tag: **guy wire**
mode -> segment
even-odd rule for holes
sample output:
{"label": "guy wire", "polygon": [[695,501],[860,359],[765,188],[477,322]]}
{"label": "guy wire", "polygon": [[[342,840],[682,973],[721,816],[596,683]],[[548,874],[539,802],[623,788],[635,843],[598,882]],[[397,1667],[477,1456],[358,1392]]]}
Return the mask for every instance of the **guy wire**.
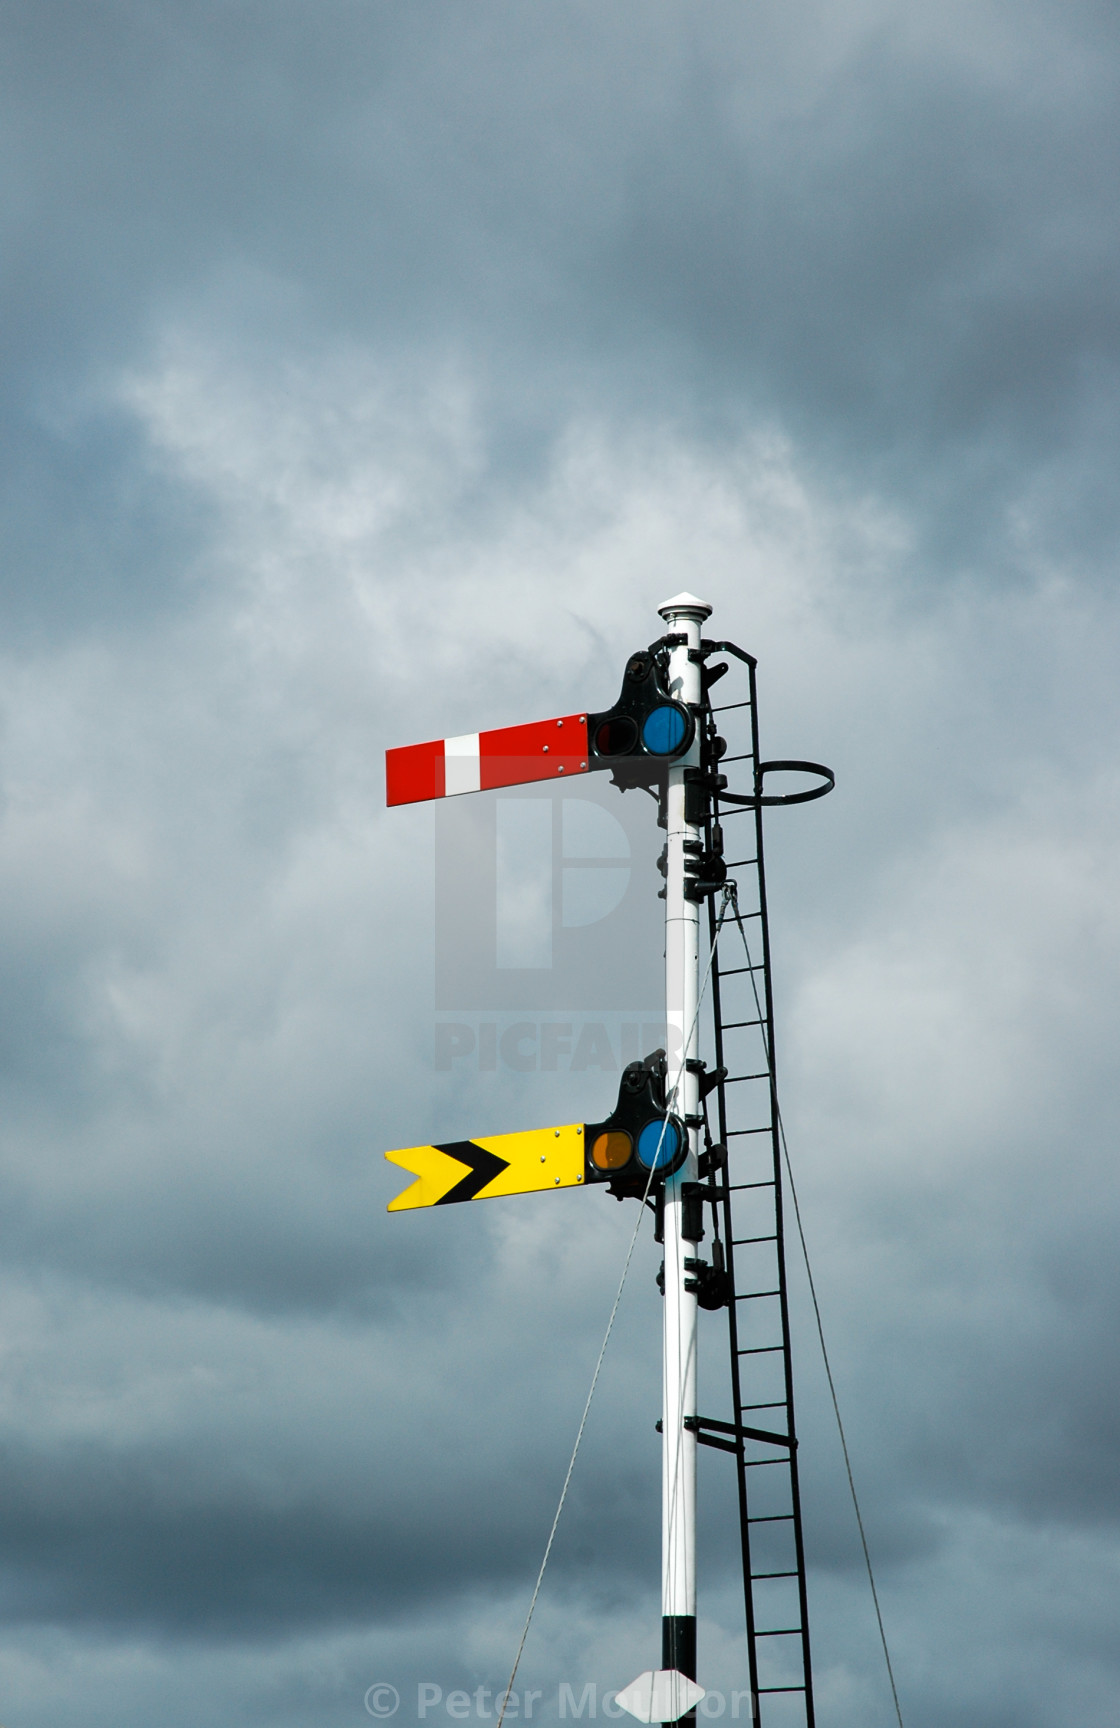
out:
{"label": "guy wire", "polygon": [[[855,1515],[895,1712],[899,1728],[905,1728],[868,1545],[827,1345],[790,1159],[784,1122],[775,1094],[775,1108],[782,1150],[819,1341],[842,1451],[849,1488]],[[748,940],[733,885],[730,896],[744,948],[757,1016],[768,1065],[773,1074],[773,1056],[767,1039],[765,1018],[762,1012]]]}
{"label": "guy wire", "polygon": [[733,887],[724,889],[724,898],[698,996],[695,1015],[683,1044],[681,1066],[666,1105],[661,1133],[648,1176],[637,1221],[629,1243],[616,1293],[598,1356],[539,1571],[528,1609],[508,1684],[504,1691],[495,1728],[502,1728],[510,1695],[513,1688],[568,1491],[609,1340],[620,1304],[627,1276],[642,1224],[664,1133],[685,1072],[684,1060],[698,1023],[701,1008],[714,961],[717,942],[729,907],[735,903]]}

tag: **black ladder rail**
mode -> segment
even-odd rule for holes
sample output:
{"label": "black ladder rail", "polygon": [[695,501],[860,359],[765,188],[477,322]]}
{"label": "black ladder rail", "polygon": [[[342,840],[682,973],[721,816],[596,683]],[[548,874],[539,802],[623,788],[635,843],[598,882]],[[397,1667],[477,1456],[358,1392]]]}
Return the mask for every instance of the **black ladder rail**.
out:
{"label": "black ladder rail", "polygon": [[[731,1448],[735,1455],[748,1662],[748,1679],[751,1713],[751,1728],[761,1728],[757,1641],[753,1592],[751,1587],[752,1573],[745,1438],[741,1431],[743,1410],[734,1272],[734,1232],[731,1213],[730,1170],[718,1204],[722,1209],[725,1264],[732,1297],[728,1304],[732,1404],[737,1430]],[[708,899],[709,937],[713,952],[710,980],[714,1037],[714,1067],[724,1067],[721,975],[718,963],[719,924],[713,897]],[[718,1141],[729,1146],[725,1088],[716,1086]]]}
{"label": "black ladder rail", "polygon": [[[754,945],[753,934],[744,941],[732,915],[721,926],[714,894],[708,897],[709,937],[714,947],[710,982],[714,1039],[714,1069],[725,1071],[714,1087],[718,1141],[729,1149],[727,1168],[721,1184],[713,1170],[709,1178],[713,1210],[719,1212],[731,1300],[727,1303],[733,1422],[703,1441],[735,1456],[736,1464],[752,1728],[764,1728],[762,1698],[772,1694],[802,1694],[805,1728],[815,1728],[806,1574],[796,1436],[785,1250],[780,1131],[774,1051],[774,1021],[761,804],[754,804],[755,856],[737,861],[740,883],[752,882],[752,903],[740,914],[744,927],[760,935],[761,954],[743,950]],[[767,1083],[768,1119],[761,1127],[732,1128],[729,1109],[741,1090],[729,1075],[725,1034],[744,1036],[757,1026],[766,1066],[749,1078]],[[760,1686],[758,1640],[779,1637],[799,1640],[801,1683]],[[755,1585],[776,1578],[797,1580],[798,1625],[760,1627]],[[789,1524],[793,1533],[794,1567],[755,1571],[752,1562],[752,1531],[760,1524]],[[758,1517],[751,1512],[747,1472],[765,1465],[788,1471],[788,1511]],[[761,1242],[770,1242],[777,1270],[773,1288],[736,1292],[734,1252]],[[780,1341],[740,1347],[740,1306],[762,1296],[777,1300]],[[784,1411],[785,1442],[773,1457],[755,1458],[745,1454],[751,1411]],[[743,1387],[753,1361],[780,1355],[783,1398],[779,1402],[751,1403]],[[760,1203],[767,1194],[773,1228],[766,1235],[736,1236],[731,1197],[751,1189]],[[749,660],[750,699],[711,711],[750,710],[751,749],[735,759],[751,763],[755,799],[762,797],[755,664]],[[769,1174],[765,1180],[735,1182],[731,1157],[744,1157],[758,1135],[769,1135]],[[728,987],[746,991],[744,1007],[724,1020]],[[714,794],[706,844],[711,848],[713,827],[720,821],[719,794]],[[721,967],[720,946],[726,939],[735,962]],[[754,1069],[757,1058],[737,1062],[737,1069]]]}

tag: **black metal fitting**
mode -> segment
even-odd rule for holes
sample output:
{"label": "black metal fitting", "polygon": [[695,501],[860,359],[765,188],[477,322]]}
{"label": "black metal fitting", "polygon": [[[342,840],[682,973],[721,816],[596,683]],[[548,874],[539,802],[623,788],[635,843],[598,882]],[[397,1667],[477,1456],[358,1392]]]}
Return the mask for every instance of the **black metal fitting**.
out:
{"label": "black metal fitting", "polygon": [[685,798],[684,821],[693,826],[702,827],[710,815],[710,798],[724,791],[728,783],[727,776],[708,769],[686,769],[684,771]]}
{"label": "black metal fitting", "polygon": [[[701,1154],[698,1160],[698,1173],[701,1178],[707,1178],[727,1166],[728,1148],[723,1143],[713,1143],[706,1152]],[[718,1069],[710,1078],[713,1085],[718,1084],[720,1078],[726,1077],[726,1069]]]}
{"label": "black metal fitting", "polygon": [[704,1236],[703,1207],[704,1203],[704,1186],[699,1182],[683,1182],[681,1186],[681,1234],[683,1239],[696,1243],[702,1240]]}
{"label": "black metal fitting", "polygon": [[[729,1276],[724,1268],[699,1259],[689,1259],[684,1262],[685,1271],[692,1275],[686,1277],[684,1287],[687,1292],[696,1293],[698,1305],[706,1311],[716,1311],[728,1305],[731,1298],[731,1286]],[[719,1257],[722,1261],[722,1244],[717,1242],[713,1244],[713,1261],[719,1249]]]}
{"label": "black metal fitting", "polygon": [[631,655],[626,663],[620,695],[612,709],[587,715],[589,768],[611,768],[614,783],[623,789],[665,783],[668,765],[687,753],[696,734],[697,714],[690,705],[677,701],[669,692],[667,676],[668,651],[678,640],[671,636]]}
{"label": "black metal fitting", "polygon": [[699,904],[708,894],[717,892],[727,880],[727,867],[723,857],[723,838],[721,826],[717,823],[713,825],[712,845],[706,849],[700,841],[685,840],[684,872],[685,876],[683,892],[686,899]]}

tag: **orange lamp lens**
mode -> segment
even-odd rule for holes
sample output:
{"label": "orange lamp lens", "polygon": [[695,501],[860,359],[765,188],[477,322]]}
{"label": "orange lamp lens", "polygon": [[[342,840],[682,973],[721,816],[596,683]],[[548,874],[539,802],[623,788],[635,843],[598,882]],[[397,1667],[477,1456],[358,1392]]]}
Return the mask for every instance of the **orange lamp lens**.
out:
{"label": "orange lamp lens", "polygon": [[621,1131],[601,1133],[592,1146],[591,1161],[599,1170],[613,1170],[620,1169],[629,1162],[632,1151],[632,1142],[629,1134]]}

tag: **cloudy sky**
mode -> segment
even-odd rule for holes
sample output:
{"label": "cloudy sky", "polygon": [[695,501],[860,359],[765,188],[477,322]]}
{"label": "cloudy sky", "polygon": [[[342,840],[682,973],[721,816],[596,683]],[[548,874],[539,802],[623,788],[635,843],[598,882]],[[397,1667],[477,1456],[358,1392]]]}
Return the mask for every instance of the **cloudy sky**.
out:
{"label": "cloudy sky", "polygon": [[[417,1687],[497,1687],[507,1675],[630,1229],[629,1209],[583,1193],[387,1217],[389,1146],[607,1114],[617,1081],[604,1062],[521,1070],[464,1056],[436,1066],[436,1026],[487,1017],[437,1006],[436,832],[431,810],[384,811],[385,746],[610,704],[626,654],[658,633],[657,601],[689,587],[759,660],[764,752],[831,762],[837,793],[768,825],[783,1106],[908,1728],[1112,1728],[1120,1689],[1120,1473],[1117,1036],[1120,1031],[1117,145],[1120,21],[1106,0],[410,0],[8,0],[0,15],[4,462],[0,477],[0,1714],[6,1728],[361,1728],[367,1687],[393,1684],[414,1723]],[[641,1241],[521,1674],[552,1721],[561,1680],[617,1687],[659,1659],[656,1249]],[[886,1728],[891,1705],[802,1284],[796,1300],[811,1598],[822,1728]],[[744,1685],[726,1473],[702,1459],[701,1680]],[[550,1000],[536,1018],[579,1022],[600,1004]],[[705,1373],[718,1385],[720,1320],[705,1317]],[[633,881],[655,887],[638,834]]]}

